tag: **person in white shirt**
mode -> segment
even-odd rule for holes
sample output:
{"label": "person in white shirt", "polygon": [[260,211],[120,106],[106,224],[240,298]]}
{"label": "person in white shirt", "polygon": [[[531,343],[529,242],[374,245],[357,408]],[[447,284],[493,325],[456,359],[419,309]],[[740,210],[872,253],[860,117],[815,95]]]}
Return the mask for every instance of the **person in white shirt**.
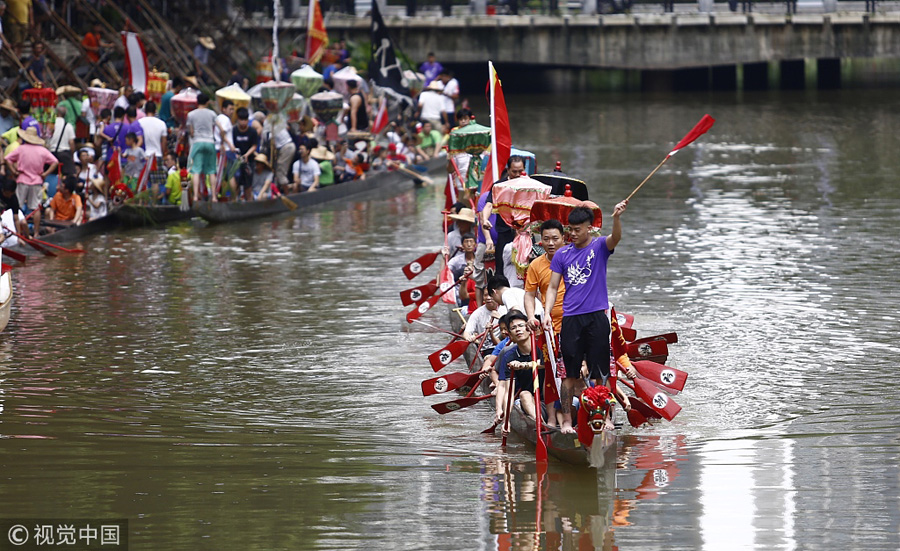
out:
{"label": "person in white shirt", "polygon": [[306,144],[301,143],[297,150],[301,158],[292,165],[293,181],[292,191],[315,191],[319,186],[319,180],[321,173],[321,169],[318,162],[310,158],[310,150]]}
{"label": "person in white shirt", "polygon": [[454,78],[452,71],[446,69],[440,73],[439,78],[443,83],[443,87],[442,94],[444,103],[443,108],[446,123],[452,128],[456,124],[455,117],[455,109],[459,94],[459,84],[458,80]]}
{"label": "person in white shirt", "polygon": [[[505,275],[494,275],[488,282],[487,291],[499,305],[503,305],[509,310],[518,310],[524,314],[526,312],[524,304],[525,298],[525,292],[523,288],[519,288],[511,287],[509,281]],[[543,315],[543,308],[540,300],[535,299],[535,308],[534,315],[538,318]]]}
{"label": "person in white shirt", "polygon": [[90,188],[88,191],[87,203],[88,209],[88,217],[90,221],[107,215],[108,211],[108,204],[105,196],[106,182],[104,176],[97,176],[90,180]]}
{"label": "person in white shirt", "polygon": [[158,199],[166,183],[167,173],[163,163],[163,158],[167,150],[167,137],[168,129],[165,123],[156,116],[157,108],[155,102],[149,101],[145,105],[146,116],[137,121],[143,130],[145,152],[149,163],[155,161],[155,166],[149,177],[150,190],[155,203]]}
{"label": "person in white shirt", "polygon": [[64,175],[74,175],[77,171],[75,167],[73,154],[75,146],[75,130],[73,125],[67,123],[65,119],[66,113],[66,106],[60,105],[56,107],[57,113],[57,117],[55,121],[53,134],[46,145],[62,166],[62,171]]}
{"label": "person in white shirt", "polygon": [[419,114],[418,119],[423,122],[431,122],[434,128],[442,128],[444,119],[443,113],[445,104],[444,97],[442,96],[443,86],[439,80],[434,80],[421,92],[418,98],[418,102]]}

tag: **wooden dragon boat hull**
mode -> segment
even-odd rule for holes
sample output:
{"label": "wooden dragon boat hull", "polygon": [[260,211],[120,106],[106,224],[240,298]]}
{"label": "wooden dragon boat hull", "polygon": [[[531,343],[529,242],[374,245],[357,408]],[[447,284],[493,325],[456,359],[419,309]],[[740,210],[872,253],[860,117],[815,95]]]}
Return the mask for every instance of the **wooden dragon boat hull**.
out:
{"label": "wooden dragon boat hull", "polygon": [[[329,202],[344,199],[365,192],[376,190],[385,191],[409,184],[413,181],[413,177],[398,171],[391,171],[368,176],[364,179],[326,186],[312,193],[306,192],[287,195],[286,197],[295,203],[298,207],[295,212],[314,206]],[[288,212],[290,208],[278,198],[259,201],[216,203],[205,201],[199,203],[196,208],[197,214],[211,223],[225,223]],[[446,159],[440,157],[428,161],[425,165],[430,172],[446,164]]]}
{"label": "wooden dragon boat hull", "polygon": [[[76,242],[79,240],[96,234],[108,232],[120,227],[120,224],[112,212],[106,216],[88,222],[81,225],[62,228],[52,233],[40,236],[38,239],[44,242],[62,246]],[[20,240],[12,249],[27,255],[35,255],[42,254]]]}
{"label": "wooden dragon boat hull", "polygon": [[192,210],[182,211],[180,206],[176,205],[145,205],[147,206],[124,204],[112,213],[123,227],[141,227],[162,225],[191,219],[196,215]]}
{"label": "wooden dragon boat hull", "polygon": [[4,331],[8,323],[10,318],[13,290],[11,276],[8,272],[1,275],[0,278],[0,332]]}
{"label": "wooden dragon boat hull", "polygon": [[[586,449],[578,439],[577,434],[564,434],[557,429],[545,426],[545,442],[547,446],[548,454],[559,460],[573,465],[590,466],[597,468],[615,466],[615,453],[617,442],[616,432],[604,431],[595,435],[593,444],[590,449]],[[510,430],[532,445],[537,445],[535,421],[524,413],[519,405],[514,405],[510,417]]]}

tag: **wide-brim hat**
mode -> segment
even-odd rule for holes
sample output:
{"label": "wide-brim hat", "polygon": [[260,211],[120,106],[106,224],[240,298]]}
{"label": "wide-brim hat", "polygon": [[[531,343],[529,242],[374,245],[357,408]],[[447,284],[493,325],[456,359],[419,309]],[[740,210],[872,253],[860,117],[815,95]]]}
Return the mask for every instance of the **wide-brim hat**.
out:
{"label": "wide-brim hat", "polygon": [[80,155],[81,151],[87,152],[91,159],[95,158],[96,150],[94,144],[90,143],[86,143],[77,149],[76,155]]}
{"label": "wide-brim hat", "polygon": [[106,180],[103,176],[99,175],[90,180],[92,186],[102,193],[106,193]]}
{"label": "wide-brim hat", "polygon": [[332,161],[335,157],[334,153],[330,151],[327,147],[323,146],[319,146],[312,149],[310,153],[310,157],[316,160]]}
{"label": "wide-brim hat", "polygon": [[439,81],[435,79],[430,82],[426,88],[425,86],[425,90],[430,90],[442,92],[444,88],[444,85]]}
{"label": "wide-brim hat", "polygon": [[7,110],[18,114],[18,110],[14,101],[9,98],[5,98],[0,104],[0,109]]}
{"label": "wide-brim hat", "polygon": [[214,41],[212,37],[206,36],[202,36],[197,39],[200,45],[209,50],[215,50],[216,46]]}
{"label": "wide-brim hat", "polygon": [[95,79],[91,80],[89,86],[93,88],[106,88],[106,83],[101,80],[98,78],[93,78]]}
{"label": "wide-brim hat", "polygon": [[38,135],[37,131],[34,127],[30,127],[25,130],[18,128],[17,132],[20,139],[27,143],[37,145],[44,145],[45,143],[44,139]]}
{"label": "wide-brim hat", "polygon": [[475,220],[475,215],[474,211],[470,208],[462,208],[457,214],[453,214],[448,216],[448,218],[453,220],[469,222],[474,224]]}
{"label": "wide-brim hat", "polygon": [[270,168],[271,168],[271,166],[266,155],[261,153],[257,153],[254,157],[254,159],[257,163],[261,163]]}
{"label": "wide-brim hat", "polygon": [[82,90],[76,86],[70,85],[65,85],[56,89],[55,92],[57,96],[62,96],[68,94],[81,94]]}
{"label": "wide-brim hat", "polygon": [[200,88],[199,82],[195,76],[187,76],[183,79],[189,84],[196,89]]}

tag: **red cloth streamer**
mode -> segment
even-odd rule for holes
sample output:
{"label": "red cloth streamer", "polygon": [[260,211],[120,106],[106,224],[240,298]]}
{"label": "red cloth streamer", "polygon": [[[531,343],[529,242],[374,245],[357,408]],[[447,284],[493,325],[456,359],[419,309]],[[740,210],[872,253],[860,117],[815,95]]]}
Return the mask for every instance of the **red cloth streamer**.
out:
{"label": "red cloth streamer", "polygon": [[481,193],[486,193],[498,178],[510,156],[512,143],[509,118],[501,83],[493,64],[489,60],[489,80],[486,92],[487,92],[491,116],[491,152],[490,163],[487,170],[485,170],[481,187]]}
{"label": "red cloth streamer", "polygon": [[310,5],[308,9],[308,18],[307,33],[306,52],[307,63],[312,67],[322,58],[329,43],[327,32],[321,10],[320,5],[318,0],[310,0]]}
{"label": "red cloth streamer", "polygon": [[125,63],[125,74],[128,75],[129,82],[135,91],[147,92],[147,87],[149,80],[149,75],[147,59],[143,44],[139,36],[135,33],[127,32],[123,32],[122,35],[123,44],[126,50]]}
{"label": "red cloth streamer", "polygon": [[671,157],[681,149],[687,146],[709,130],[713,125],[716,120],[706,113],[690,132],[679,141],[670,153],[668,153],[667,157]]}

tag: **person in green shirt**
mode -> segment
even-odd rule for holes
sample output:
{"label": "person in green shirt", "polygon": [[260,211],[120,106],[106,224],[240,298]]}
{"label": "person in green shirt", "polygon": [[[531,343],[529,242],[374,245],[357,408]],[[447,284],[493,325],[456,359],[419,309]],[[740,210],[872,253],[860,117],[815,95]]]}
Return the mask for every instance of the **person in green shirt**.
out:
{"label": "person in green shirt", "polygon": [[165,198],[167,203],[173,205],[181,205],[182,197],[182,183],[180,174],[175,157],[172,153],[167,153],[164,158],[164,164],[167,169],[167,177],[165,189],[166,189]]}
{"label": "person in green shirt", "polygon": [[320,166],[321,173],[319,177],[319,187],[335,184],[335,180],[333,162],[335,155],[326,146],[318,146],[310,151],[310,157],[318,162]]}
{"label": "person in green shirt", "polygon": [[82,101],[80,98],[83,94],[82,90],[72,85],[66,85],[56,89],[57,97],[61,98],[57,105],[65,106],[66,110],[64,120],[74,128],[78,119],[82,111]]}
{"label": "person in green shirt", "polygon": [[437,130],[433,129],[431,122],[423,122],[422,131],[418,134],[419,142],[419,147],[426,158],[429,159],[436,157],[440,150],[442,143],[442,134]]}

